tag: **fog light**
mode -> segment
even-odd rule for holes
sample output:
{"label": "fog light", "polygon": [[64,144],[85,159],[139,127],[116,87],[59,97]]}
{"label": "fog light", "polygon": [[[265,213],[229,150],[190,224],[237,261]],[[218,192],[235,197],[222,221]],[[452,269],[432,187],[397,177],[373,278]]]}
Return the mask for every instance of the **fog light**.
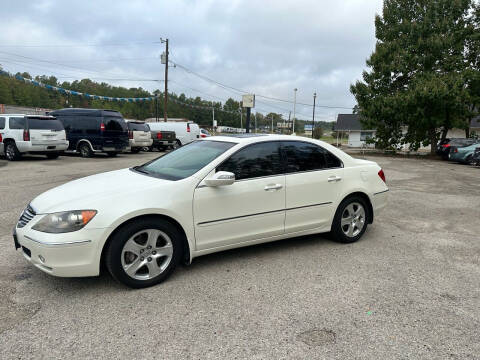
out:
{"label": "fog light", "polygon": [[38,255],[39,260],[43,263],[45,263],[45,259],[42,255]]}

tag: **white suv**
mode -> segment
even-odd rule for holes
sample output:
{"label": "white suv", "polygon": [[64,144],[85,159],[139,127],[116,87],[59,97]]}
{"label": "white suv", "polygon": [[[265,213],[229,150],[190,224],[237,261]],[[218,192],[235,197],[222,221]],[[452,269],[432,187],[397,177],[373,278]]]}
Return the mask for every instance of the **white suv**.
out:
{"label": "white suv", "polygon": [[58,157],[62,152],[68,148],[69,143],[66,139],[66,134],[62,123],[54,117],[37,115],[11,114],[0,114],[0,155],[4,155],[8,161],[19,160],[23,153],[43,154],[52,159]]}

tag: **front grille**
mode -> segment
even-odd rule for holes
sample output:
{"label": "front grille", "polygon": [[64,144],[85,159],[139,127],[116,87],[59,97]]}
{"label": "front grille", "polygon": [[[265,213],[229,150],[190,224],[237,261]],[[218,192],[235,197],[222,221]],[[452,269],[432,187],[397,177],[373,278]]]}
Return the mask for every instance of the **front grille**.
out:
{"label": "front grille", "polygon": [[17,226],[18,228],[22,228],[30,222],[36,214],[32,207],[29,204],[26,209],[23,212],[18,222]]}

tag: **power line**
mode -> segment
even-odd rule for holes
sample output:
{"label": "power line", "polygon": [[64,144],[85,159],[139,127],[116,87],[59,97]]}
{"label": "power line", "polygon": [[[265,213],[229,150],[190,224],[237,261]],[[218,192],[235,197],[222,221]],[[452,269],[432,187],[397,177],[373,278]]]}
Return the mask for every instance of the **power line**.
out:
{"label": "power line", "polygon": [[144,45],[159,44],[159,41],[144,41],[140,42],[121,43],[99,44],[90,43],[80,44],[34,44],[36,45],[30,44],[26,44],[28,45],[22,44],[23,45],[15,44],[4,44],[0,45],[0,47],[6,47],[29,48],[53,47],[92,47],[115,46],[119,46],[140,45]]}
{"label": "power line", "polygon": [[[251,93],[252,92],[233,87],[219,82],[215,80],[200,74],[176,62],[171,61],[173,64],[187,72],[192,74],[204,80],[217,85],[225,89],[241,94]],[[256,97],[260,97],[266,99],[293,104],[294,102],[290,100],[273,97],[259,94],[255,94]],[[318,108],[341,109],[347,109],[351,110],[352,107],[339,106],[327,105],[314,105]],[[299,105],[301,105],[313,107],[313,104],[295,102]]]}

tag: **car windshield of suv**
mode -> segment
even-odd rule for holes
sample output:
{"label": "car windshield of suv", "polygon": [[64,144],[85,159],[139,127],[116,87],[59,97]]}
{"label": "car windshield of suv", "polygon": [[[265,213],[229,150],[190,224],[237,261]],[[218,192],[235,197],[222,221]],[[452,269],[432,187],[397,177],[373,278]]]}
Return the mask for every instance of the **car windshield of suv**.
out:
{"label": "car windshield of suv", "polygon": [[59,120],[55,119],[50,119],[32,118],[28,118],[28,125],[29,129],[34,130],[49,130],[60,131],[64,130],[64,126],[63,125]]}
{"label": "car windshield of suv", "polygon": [[134,170],[147,174],[153,175],[160,178],[170,180],[179,180],[191,176],[226,151],[235,145],[235,143],[215,141],[195,141],[163,156],[162,157],[138,167],[135,167]]}

